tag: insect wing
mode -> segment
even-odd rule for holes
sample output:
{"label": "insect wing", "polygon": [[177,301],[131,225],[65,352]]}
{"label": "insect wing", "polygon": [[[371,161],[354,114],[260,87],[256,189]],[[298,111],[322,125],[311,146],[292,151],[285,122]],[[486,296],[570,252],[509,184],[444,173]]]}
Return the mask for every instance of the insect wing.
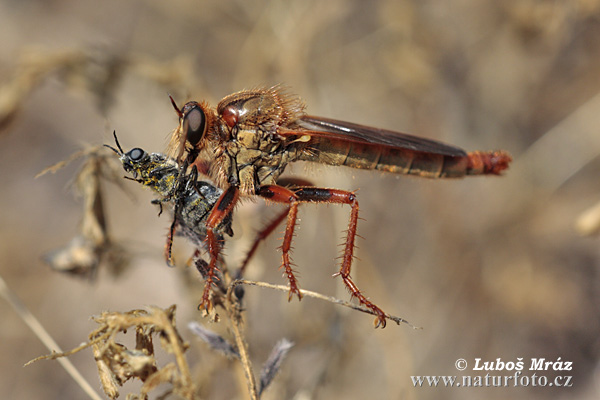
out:
{"label": "insect wing", "polygon": [[460,148],[433,140],[388,130],[370,127],[338,120],[314,116],[304,115],[294,122],[303,130],[281,130],[280,134],[284,135],[305,135],[313,137],[325,137],[343,141],[363,143],[386,147],[406,149],[414,151],[436,154],[454,157],[459,157],[466,156],[466,152]]}

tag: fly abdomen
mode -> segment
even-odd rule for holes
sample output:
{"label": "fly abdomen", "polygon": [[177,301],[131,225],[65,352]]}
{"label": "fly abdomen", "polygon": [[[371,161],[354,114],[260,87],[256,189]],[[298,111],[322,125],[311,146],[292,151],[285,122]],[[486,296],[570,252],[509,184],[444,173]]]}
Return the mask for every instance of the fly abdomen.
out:
{"label": "fly abdomen", "polygon": [[328,138],[320,138],[309,145],[300,155],[300,160],[320,163],[337,166],[346,166],[359,169],[376,170],[398,174],[413,175],[429,178],[458,178],[468,175],[480,175],[491,174],[498,175],[501,171],[505,170],[512,159],[505,151],[485,152],[479,151],[468,153],[460,151],[455,155],[418,151],[406,148],[387,146],[377,144],[346,141]]}

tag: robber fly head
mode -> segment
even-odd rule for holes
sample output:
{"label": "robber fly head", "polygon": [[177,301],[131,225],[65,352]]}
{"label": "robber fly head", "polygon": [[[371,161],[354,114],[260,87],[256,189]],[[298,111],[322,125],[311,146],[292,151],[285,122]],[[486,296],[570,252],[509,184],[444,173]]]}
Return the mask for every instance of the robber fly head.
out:
{"label": "robber fly head", "polygon": [[193,101],[186,103],[181,110],[175,102],[173,98],[169,96],[172,104],[180,120],[178,131],[182,138],[178,147],[176,157],[180,162],[184,151],[186,142],[197,152],[203,147],[203,140],[211,124],[211,115],[206,112],[208,105],[204,103],[200,103]]}

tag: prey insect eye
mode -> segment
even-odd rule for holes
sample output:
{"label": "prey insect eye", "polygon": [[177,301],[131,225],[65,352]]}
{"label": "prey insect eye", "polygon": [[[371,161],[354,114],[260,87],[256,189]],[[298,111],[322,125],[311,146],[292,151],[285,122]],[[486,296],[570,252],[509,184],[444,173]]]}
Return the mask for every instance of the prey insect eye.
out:
{"label": "prey insect eye", "polygon": [[139,148],[135,148],[133,149],[127,153],[127,156],[133,161],[137,161],[141,160],[144,156],[145,155],[145,151],[143,149]]}
{"label": "prey insect eye", "polygon": [[196,102],[190,102],[184,106],[182,119],[184,120],[182,125],[185,137],[194,147],[202,140],[206,130],[206,117],[202,108]]}

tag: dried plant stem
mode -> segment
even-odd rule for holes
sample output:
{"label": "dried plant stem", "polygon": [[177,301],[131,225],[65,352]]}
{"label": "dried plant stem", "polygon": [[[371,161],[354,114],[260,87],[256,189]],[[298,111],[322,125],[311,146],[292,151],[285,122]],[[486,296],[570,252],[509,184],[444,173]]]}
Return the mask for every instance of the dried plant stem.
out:
{"label": "dried plant stem", "polygon": [[177,345],[180,341],[179,336],[166,313],[161,309],[157,307],[152,307],[155,314],[161,319],[161,326],[169,338],[169,342],[173,344],[172,350],[182,378],[183,388],[189,389],[189,393],[184,394],[186,398],[194,398],[195,387],[187,361],[184,355],[184,350],[181,345]]}
{"label": "dried plant stem", "polygon": [[245,374],[248,387],[248,391],[252,400],[259,400],[255,377],[253,373],[252,366],[248,351],[248,345],[245,339],[243,328],[243,321],[239,311],[240,309],[238,300],[232,294],[235,286],[232,282],[229,286],[226,297],[226,307],[228,316],[230,320],[243,369]]}
{"label": "dried plant stem", "polygon": [[[239,285],[244,285],[257,286],[281,291],[285,292],[289,292],[289,286],[275,285],[259,281],[241,280],[233,280],[228,286],[224,304],[223,305],[231,322],[231,324],[247,384],[251,400],[258,400],[259,396],[255,377],[253,373],[252,365],[248,351],[248,345],[245,339],[243,328],[243,320],[240,311],[241,310],[239,301],[233,294],[235,288]],[[301,290],[302,295],[319,299],[344,306],[355,310],[375,315],[374,311],[333,297],[323,295],[319,293],[306,290]],[[403,322],[414,329],[420,329],[402,318],[386,314],[386,318],[399,324]]]}
{"label": "dried plant stem", "polygon": [[[372,310],[349,302],[308,290],[300,289],[301,294],[304,296],[311,297],[326,301],[366,313],[373,315],[377,315]],[[246,280],[236,280],[230,283],[228,293],[231,293],[236,286],[241,285],[257,286],[281,291],[285,292],[289,292],[289,286],[269,284],[265,282]],[[414,329],[423,329],[413,325],[403,318],[387,314],[386,313],[386,318],[397,323],[399,325],[402,323],[406,324]]]}
{"label": "dried plant stem", "polygon": [[[62,352],[59,346],[41,324],[14,293],[9,288],[0,275],[0,295],[6,300],[40,340],[51,352]],[[58,358],[59,362],[67,372],[92,400],[102,400],[100,396],[82,376],[69,359],[63,358]]]}

